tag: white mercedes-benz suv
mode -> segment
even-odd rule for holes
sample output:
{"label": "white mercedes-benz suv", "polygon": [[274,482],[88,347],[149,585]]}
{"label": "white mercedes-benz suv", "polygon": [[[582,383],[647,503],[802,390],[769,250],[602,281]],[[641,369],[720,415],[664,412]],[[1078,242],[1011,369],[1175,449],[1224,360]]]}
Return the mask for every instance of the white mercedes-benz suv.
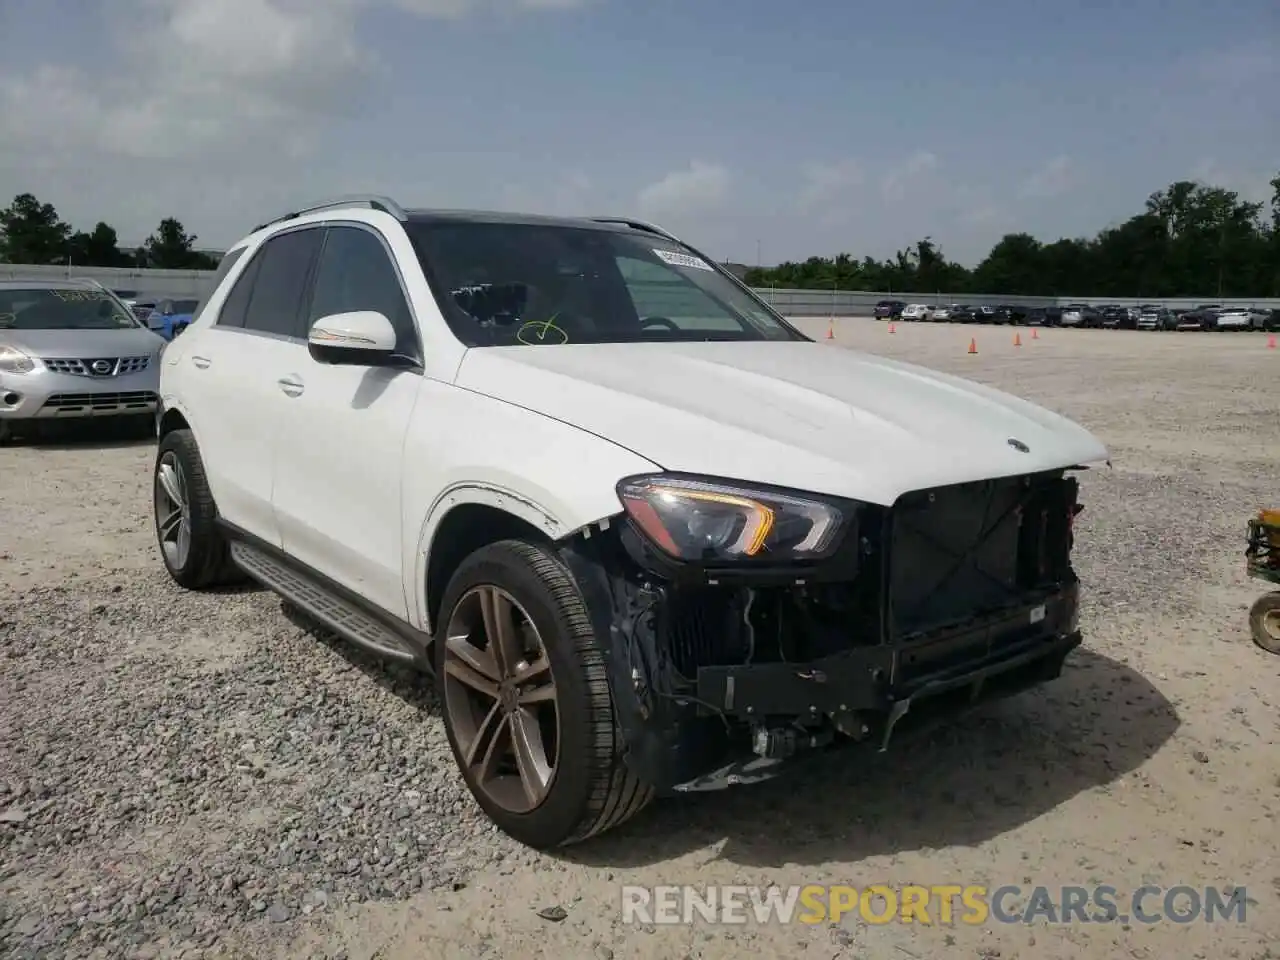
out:
{"label": "white mercedes-benz suv", "polygon": [[257,228],[224,256],[203,309],[163,354],[153,500],[159,550],[172,579],[193,590],[248,574],[348,641],[421,668],[436,686],[449,743],[475,800],[507,834],[541,849],[578,841],[626,820],[655,796],[768,778],[799,754],[842,745],[885,749],[894,733],[1054,678],[1079,641],[1078,582],[1071,563],[1078,483],[1071,471],[1106,460],[1106,448],[1082,427],[1038,406],[966,380],[810,340],[718,265],[662,229],[626,218],[566,219],[475,212],[404,210],[386,198],[354,198],[306,208]]}

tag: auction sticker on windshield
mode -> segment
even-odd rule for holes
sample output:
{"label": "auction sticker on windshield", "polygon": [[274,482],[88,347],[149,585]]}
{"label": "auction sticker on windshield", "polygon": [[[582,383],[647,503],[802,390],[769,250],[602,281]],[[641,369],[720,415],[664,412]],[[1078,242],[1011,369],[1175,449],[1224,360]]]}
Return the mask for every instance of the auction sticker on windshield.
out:
{"label": "auction sticker on windshield", "polygon": [[713,272],[713,268],[703,260],[697,257],[675,251],[653,248],[653,252],[664,262],[670,265],[699,269]]}

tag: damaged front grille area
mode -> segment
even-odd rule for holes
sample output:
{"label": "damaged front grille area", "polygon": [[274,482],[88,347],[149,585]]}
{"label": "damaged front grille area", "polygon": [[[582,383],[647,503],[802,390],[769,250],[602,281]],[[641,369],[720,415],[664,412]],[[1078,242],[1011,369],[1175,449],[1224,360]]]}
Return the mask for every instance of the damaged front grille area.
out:
{"label": "damaged front grille area", "polygon": [[886,627],[888,642],[896,642],[937,629],[962,623],[976,616],[1019,604],[1039,594],[1061,588],[1075,580],[1070,562],[1072,519],[1077,508],[1078,481],[1057,473],[995,479],[911,493],[901,498],[892,511]]}
{"label": "damaged front grille area", "polygon": [[839,741],[876,742],[883,751],[903,715],[916,716],[952,696],[963,706],[1052,679],[1079,640],[1076,581],[1070,562],[1077,482],[1060,472],[909,493],[891,508],[868,505],[831,559],[821,564],[746,570],[723,567],[676,570],[652,553],[636,529],[622,523],[565,545],[563,555],[588,598],[599,636],[607,638],[607,663],[619,718],[635,767],[676,790],[703,789],[706,771],[717,768],[709,782],[759,775],[754,765]]}
{"label": "damaged front grille area", "polygon": [[1030,606],[1076,582],[1070,559],[1078,482],[1060,472],[996,479],[905,494],[891,510],[867,513],[859,535],[857,571],[851,581],[808,581],[799,573],[794,583],[758,587],[670,586],[656,608],[656,640],[681,679],[694,680],[699,667],[779,662],[800,664],[857,647],[876,645],[905,646],[1003,610]]}

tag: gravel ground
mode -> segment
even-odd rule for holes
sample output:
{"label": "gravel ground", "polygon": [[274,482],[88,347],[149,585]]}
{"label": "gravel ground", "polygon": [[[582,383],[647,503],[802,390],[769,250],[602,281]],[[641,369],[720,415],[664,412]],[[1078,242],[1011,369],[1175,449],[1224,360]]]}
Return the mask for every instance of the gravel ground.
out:
{"label": "gravel ground", "polygon": [[[1049,330],[1015,348],[1009,329],[839,321],[833,346],[868,349],[974,377],[1051,406],[1087,424],[1111,447],[1115,467],[1086,476],[1078,546],[1087,645],[1056,684],[981,711],[920,746],[868,765],[825,759],[784,782],[656,805],[627,827],[556,859],[524,851],[497,835],[478,814],[453,767],[433,698],[418,679],[314,634],[264,591],[187,594],[170,585],[153,550],[148,493],[151,444],[76,442],[0,449],[0,953],[15,957],[615,957],[912,957],[1031,958],[1122,957],[1275,958],[1280,936],[1280,865],[1275,817],[1280,805],[1280,662],[1249,643],[1245,614],[1263,586],[1242,575],[1243,521],[1262,504],[1280,505],[1280,424],[1273,390],[1280,358],[1259,336]],[[891,926],[647,927],[621,923],[618,884],[739,883],[1111,884],[1123,893],[1144,884],[1245,885],[1251,901],[1245,924]],[[537,914],[555,905],[567,914],[560,923]],[[823,338],[826,320],[802,324]]]}

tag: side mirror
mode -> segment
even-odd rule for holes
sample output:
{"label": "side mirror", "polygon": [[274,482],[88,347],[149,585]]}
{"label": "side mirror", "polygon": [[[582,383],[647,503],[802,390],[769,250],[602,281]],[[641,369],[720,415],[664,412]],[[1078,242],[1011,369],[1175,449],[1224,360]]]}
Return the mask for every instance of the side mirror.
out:
{"label": "side mirror", "polygon": [[313,358],[322,363],[373,366],[387,365],[394,355],[397,339],[392,322],[383,314],[376,311],[352,311],[324,316],[317,320],[310,329],[308,337],[309,352]]}

